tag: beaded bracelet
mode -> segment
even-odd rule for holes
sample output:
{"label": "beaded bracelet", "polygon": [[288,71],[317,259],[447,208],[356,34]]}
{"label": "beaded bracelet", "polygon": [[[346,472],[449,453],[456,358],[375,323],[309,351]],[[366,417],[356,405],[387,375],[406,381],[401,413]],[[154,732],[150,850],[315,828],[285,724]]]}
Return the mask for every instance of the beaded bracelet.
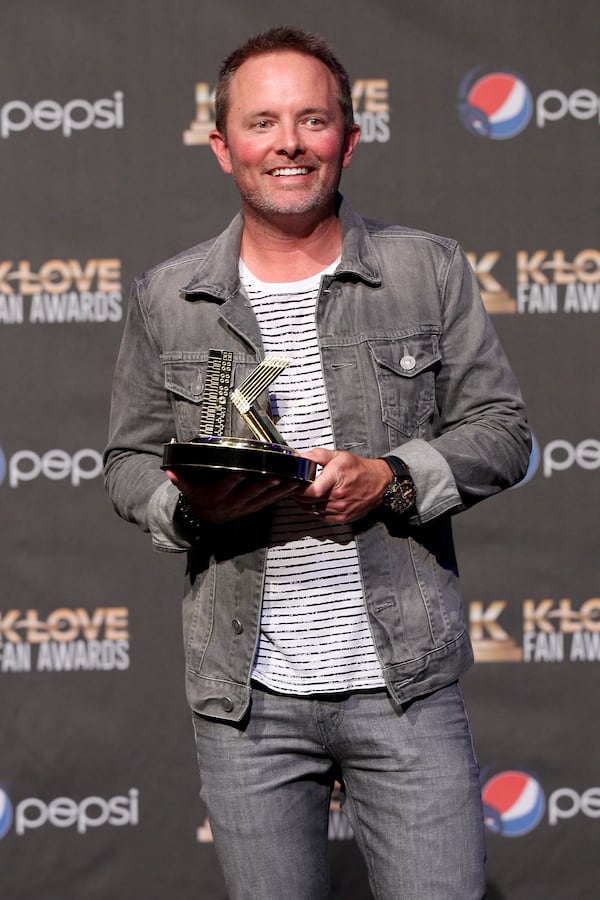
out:
{"label": "beaded bracelet", "polygon": [[188,536],[193,540],[197,540],[205,531],[205,523],[194,514],[184,494],[180,492],[176,505],[174,513],[174,520],[183,527]]}

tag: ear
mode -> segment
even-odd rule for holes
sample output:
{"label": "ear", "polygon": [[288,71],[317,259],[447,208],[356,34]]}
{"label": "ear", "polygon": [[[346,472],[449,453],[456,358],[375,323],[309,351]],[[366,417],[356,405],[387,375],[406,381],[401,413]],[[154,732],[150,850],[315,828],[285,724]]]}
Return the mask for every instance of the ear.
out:
{"label": "ear", "polygon": [[342,158],[342,168],[346,168],[349,166],[355,149],[360,140],[360,126],[355,123],[349,133],[345,138],[344,145],[344,150]]}
{"label": "ear", "polygon": [[223,134],[217,130],[213,130],[209,135],[209,144],[217,159],[223,171],[227,174],[232,174],[232,169],[229,152],[226,140]]}

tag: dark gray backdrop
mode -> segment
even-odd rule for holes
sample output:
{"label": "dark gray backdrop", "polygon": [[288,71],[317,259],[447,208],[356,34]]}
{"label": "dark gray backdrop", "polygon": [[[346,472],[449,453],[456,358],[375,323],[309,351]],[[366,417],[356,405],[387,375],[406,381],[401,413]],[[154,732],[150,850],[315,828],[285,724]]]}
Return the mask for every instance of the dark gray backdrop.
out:
{"label": "dark gray backdrop", "polygon": [[[274,24],[291,23],[320,32],[333,43],[349,70],[366,138],[344,178],[344,193],[365,214],[456,237],[472,257],[489,309],[526,394],[537,442],[528,483],[456,519],[456,535],[478,662],[465,681],[488,812],[489,896],[493,900],[589,899],[597,894],[600,800],[597,679],[600,650],[597,478],[600,461],[596,348],[600,290],[599,190],[600,84],[598,5],[592,0],[454,0],[347,0],[343,2],[208,0],[48,0],[4,0],[0,65],[0,333],[3,385],[0,410],[3,588],[0,606],[0,895],[8,900],[87,900],[142,897],[225,898],[199,799],[191,728],[184,698],[179,606],[184,560],[152,553],[148,539],[115,517],[103,493],[97,460],[106,438],[110,383],[132,274],[222,229],[236,210],[236,195],[203,141],[212,111],[201,99],[212,90],[220,61],[244,36]],[[529,89],[533,117],[521,132],[501,141],[474,135],[464,127],[456,103],[467,102],[475,66],[484,74],[507,72]],[[367,899],[369,894],[359,854],[333,808],[331,854],[335,898]]]}

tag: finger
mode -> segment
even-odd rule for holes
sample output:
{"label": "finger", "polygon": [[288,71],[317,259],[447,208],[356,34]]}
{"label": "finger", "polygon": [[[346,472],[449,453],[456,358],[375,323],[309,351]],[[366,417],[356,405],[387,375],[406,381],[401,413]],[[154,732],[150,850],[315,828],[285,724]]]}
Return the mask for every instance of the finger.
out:
{"label": "finger", "polygon": [[336,455],[336,451],[333,451],[326,448],[318,447],[320,448],[313,448],[308,451],[302,451],[301,455],[318,463],[319,465],[324,466]]}
{"label": "finger", "polygon": [[241,516],[256,512],[293,493],[298,489],[296,483],[287,481],[281,482],[270,480],[262,480],[260,484],[245,485],[230,494],[227,505],[230,511],[234,511],[237,516]]}
{"label": "finger", "polygon": [[302,499],[310,503],[327,500],[338,485],[340,480],[335,461],[335,456],[332,455],[328,463],[324,465],[321,471],[314,481],[307,488],[303,490],[301,495]]}
{"label": "finger", "polygon": [[221,494],[225,495],[235,488],[239,484],[244,481],[246,477],[245,473],[239,472],[230,472],[226,474],[221,473],[208,480],[199,481],[192,478],[187,478],[178,471],[171,470],[167,470],[167,475],[171,481],[180,491],[188,496],[194,495],[201,496],[212,494]]}
{"label": "finger", "polygon": [[166,469],[166,474],[169,479],[179,490],[183,492],[182,486],[185,482],[181,478],[178,473],[172,470]]}
{"label": "finger", "polygon": [[279,478],[260,476],[255,476],[247,479],[243,482],[233,488],[231,492],[231,499],[235,499],[238,502],[249,502],[260,498],[264,495],[278,494],[280,490],[287,491],[290,487],[288,482],[282,482]]}

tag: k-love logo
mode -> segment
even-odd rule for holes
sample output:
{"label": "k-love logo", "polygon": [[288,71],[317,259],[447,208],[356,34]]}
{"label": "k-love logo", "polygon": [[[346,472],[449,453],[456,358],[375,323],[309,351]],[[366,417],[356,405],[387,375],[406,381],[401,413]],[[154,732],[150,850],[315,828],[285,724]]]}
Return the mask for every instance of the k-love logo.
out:
{"label": "k-love logo", "polygon": [[[390,139],[389,83],[387,79],[359,78],[352,85],[352,97],[355,121],[361,126],[361,143],[387,143]],[[188,145],[207,145],[210,132],[215,128],[214,89],[212,91],[208,82],[197,82],[195,88],[195,98],[196,112],[195,117],[183,134],[183,144]]]}
{"label": "k-love logo", "polygon": [[580,121],[593,119],[600,123],[600,97],[596,92],[586,88],[580,88],[569,94],[557,89],[545,90],[534,100],[529,87],[522,75],[509,69],[490,69],[484,66],[478,66],[468,71],[459,84],[457,106],[460,120],[467,131],[477,136],[494,140],[504,140],[516,137],[529,125],[535,111],[535,123],[538,128],[544,128],[547,124],[569,117]]}
{"label": "k-love logo", "polygon": [[[489,602],[473,601],[469,604],[470,632],[476,662],[560,663],[600,662],[600,597],[592,597],[578,604],[570,598],[526,598],[519,604],[509,604],[505,601],[497,599]],[[521,622],[515,628],[516,635],[501,620],[504,615],[512,614],[511,623],[520,610]]]}
{"label": "k-love logo", "polygon": [[0,673],[108,671],[129,669],[129,611],[127,607],[99,607],[90,612],[83,608],[62,607],[45,614],[34,608],[0,610]]}
{"label": "k-love logo", "polygon": [[90,796],[78,801],[63,795],[47,802],[36,797],[25,798],[13,804],[6,790],[0,786],[0,839],[6,836],[14,822],[14,830],[17,836],[22,837],[29,831],[48,826],[61,829],[74,828],[78,835],[85,835],[89,830],[105,826],[120,827],[127,826],[134,827],[139,824],[139,789],[131,788],[126,795],[118,795],[106,799],[99,796]]}
{"label": "k-love logo", "polygon": [[352,86],[352,97],[355,122],[361,126],[361,143],[387,143],[390,139],[389,83],[387,79],[356,79]]}
{"label": "k-love logo", "polygon": [[102,130],[111,129],[122,129],[124,125],[124,93],[117,89],[110,98],[99,99],[91,102],[84,99],[72,99],[63,104],[51,99],[40,100],[32,105],[22,100],[11,100],[0,106],[0,138],[7,139],[16,133],[33,128],[43,131],[58,131],[67,139],[75,132],[93,128]]}
{"label": "k-love logo", "polygon": [[482,771],[482,796],[485,826],[493,833],[510,838],[520,837],[533,831],[543,820],[546,812],[548,825],[555,826],[561,821],[571,819],[578,815],[594,819],[600,818],[600,787],[590,787],[581,793],[569,787],[561,787],[551,792],[547,800],[539,779],[532,773],[522,770],[506,770],[492,774],[488,768],[491,778]]}
{"label": "k-love logo", "polygon": [[0,260],[0,325],[39,324],[106,323],[120,322],[122,315],[121,260],[114,258],[91,258],[84,262],[73,259],[50,259],[35,267],[29,260]]}
{"label": "k-love logo", "polygon": [[518,250],[509,270],[511,286],[506,289],[493,271],[499,263],[502,267],[501,252],[495,250],[477,254],[469,251],[466,255],[477,277],[486,309],[491,314],[580,314],[600,312],[600,249],[586,248],[577,252],[569,259],[564,249],[546,250]]}

